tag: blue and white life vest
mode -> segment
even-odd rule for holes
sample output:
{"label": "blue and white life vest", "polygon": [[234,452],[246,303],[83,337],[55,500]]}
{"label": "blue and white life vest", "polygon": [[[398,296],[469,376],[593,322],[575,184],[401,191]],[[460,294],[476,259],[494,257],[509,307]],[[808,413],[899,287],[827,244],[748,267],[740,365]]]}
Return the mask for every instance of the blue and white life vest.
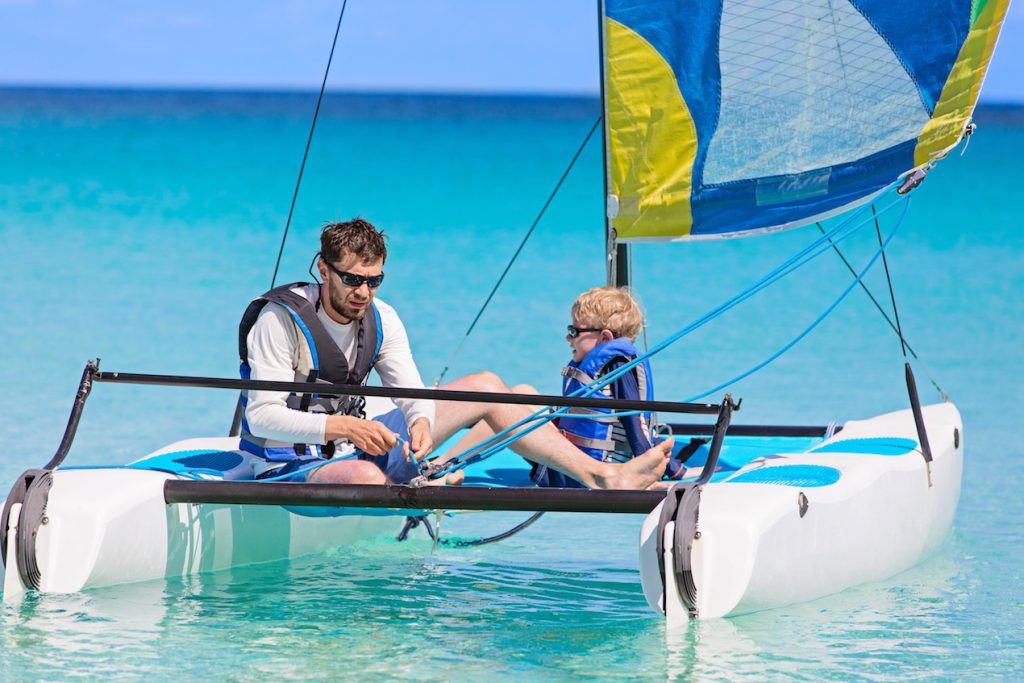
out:
{"label": "blue and white life vest", "polygon": [[[251,302],[243,315],[239,328],[240,375],[244,379],[249,379],[251,375],[248,359],[247,337],[264,307],[270,303],[278,304],[289,313],[295,326],[299,346],[294,381],[364,385],[379,353],[383,337],[381,319],[375,304],[371,304],[371,313],[361,321],[357,332],[355,361],[351,366],[318,317],[319,287],[314,302],[294,290],[308,286],[308,283],[292,283],[272,289]],[[317,448],[320,452],[311,452],[309,445],[273,441],[253,435],[243,418],[240,437],[241,448],[272,461],[287,461],[311,455],[333,456],[334,443]],[[299,411],[364,416],[364,398],[354,396],[330,397],[311,394],[292,394],[285,400],[288,407]],[[247,395],[243,391],[243,405]]]}
{"label": "blue and white life vest", "polygon": [[[635,456],[618,417],[577,418],[572,415],[599,415],[614,412],[608,409],[570,408],[566,415],[558,419],[558,427],[567,439],[593,458],[604,461],[623,462]],[[640,354],[628,338],[621,337],[596,345],[581,362],[571,361],[563,370],[563,396],[569,396],[589,385],[606,373],[608,366],[616,361],[629,362]],[[645,360],[630,371],[635,376],[639,396],[619,396],[624,399],[653,400],[654,392],[650,364]],[[651,413],[642,413],[641,424],[645,434],[649,435]],[[593,395],[594,398],[612,398],[612,389],[611,384]]]}

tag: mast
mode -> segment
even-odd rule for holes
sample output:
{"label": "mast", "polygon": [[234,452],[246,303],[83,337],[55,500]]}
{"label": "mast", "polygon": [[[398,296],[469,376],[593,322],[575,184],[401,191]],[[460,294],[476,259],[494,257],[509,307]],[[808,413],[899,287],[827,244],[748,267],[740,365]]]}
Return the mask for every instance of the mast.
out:
{"label": "mast", "polygon": [[617,214],[618,206],[617,199],[613,198],[610,192],[608,127],[605,60],[605,0],[598,0],[598,22],[600,85],[600,96],[602,116],[602,145],[605,234],[606,280],[609,286],[628,286],[630,282],[629,261],[629,245],[617,241],[612,219]]}

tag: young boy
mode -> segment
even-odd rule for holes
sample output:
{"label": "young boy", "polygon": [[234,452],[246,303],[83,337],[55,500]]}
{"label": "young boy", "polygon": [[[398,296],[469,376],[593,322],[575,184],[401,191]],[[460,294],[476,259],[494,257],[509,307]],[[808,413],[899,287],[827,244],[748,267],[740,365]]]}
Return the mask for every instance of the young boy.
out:
{"label": "young boy", "polygon": [[[563,394],[568,395],[637,357],[639,353],[632,343],[642,327],[644,313],[626,290],[605,287],[591,289],[579,296],[572,308],[572,321],[567,338],[573,350],[573,359],[563,371]],[[578,455],[573,446],[599,462],[620,465],[630,460],[628,467],[641,464],[633,458],[657,450],[666,450],[649,475],[657,477],[662,471],[672,479],[680,478],[687,469],[678,461],[668,458],[672,443],[652,444],[650,436],[651,414],[615,415],[627,411],[595,410],[572,408],[553,425],[544,425],[537,434],[550,430],[542,439],[551,448],[561,442],[571,455]],[[644,361],[593,396],[598,397],[640,400],[653,400],[650,365]],[[482,372],[460,378],[442,388],[476,391],[491,391],[536,394],[536,389],[528,385],[507,386],[493,373]],[[464,404],[438,402],[437,414],[440,425],[435,441],[441,443],[468,423],[458,414]],[[585,485],[570,476],[535,462],[530,476],[540,487],[579,488]],[[462,453],[475,447],[495,433],[494,426],[486,420],[479,420],[447,453],[452,454]],[[584,414],[597,414],[598,420],[576,417]]]}
{"label": "young boy", "polygon": [[[577,298],[571,309],[572,320],[566,338],[572,349],[572,359],[563,370],[563,395],[576,394],[595,381],[611,373],[641,355],[633,344],[643,325],[644,315],[638,303],[627,290],[613,287],[598,287],[586,291]],[[651,413],[645,413],[614,416],[622,410],[572,408],[556,423],[563,436],[593,458],[606,462],[625,462],[651,448]],[[604,387],[593,396],[627,400],[654,400],[653,380],[650,365],[644,360]],[[580,483],[558,472],[536,465],[532,476],[539,485],[557,487],[581,487]],[[682,477],[686,469],[681,462],[672,459],[666,467],[666,476],[673,479]]]}

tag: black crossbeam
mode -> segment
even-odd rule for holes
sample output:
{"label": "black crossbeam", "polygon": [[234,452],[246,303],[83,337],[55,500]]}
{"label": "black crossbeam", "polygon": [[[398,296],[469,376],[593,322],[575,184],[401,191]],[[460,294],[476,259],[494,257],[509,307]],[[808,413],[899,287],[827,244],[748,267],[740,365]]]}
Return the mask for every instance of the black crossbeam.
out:
{"label": "black crossbeam", "polygon": [[[727,436],[766,437],[776,436],[781,437],[823,437],[827,432],[827,426],[811,425],[744,425],[730,424]],[[712,435],[716,429],[714,424],[684,424],[672,423],[667,425],[675,435],[699,436]],[[835,433],[841,431],[842,427],[837,425]]]}
{"label": "black crossbeam", "polygon": [[407,509],[418,510],[436,510],[530,511],[645,514],[652,511],[664,497],[664,493],[656,491],[603,490],[536,488],[509,488],[433,486],[418,487],[379,485],[254,482],[232,482],[168,480],[163,488],[166,503],[190,503]]}
{"label": "black crossbeam", "polygon": [[94,381],[127,384],[273,391],[295,393],[311,393],[330,396],[354,395],[393,398],[419,399],[540,406],[599,408],[618,410],[636,410],[671,413],[718,414],[718,404],[707,404],[572,397],[549,395],[531,395],[511,393],[457,391],[435,389],[363,386],[357,385],[321,383],[268,381],[169,375],[141,374],[102,371],[94,374]]}

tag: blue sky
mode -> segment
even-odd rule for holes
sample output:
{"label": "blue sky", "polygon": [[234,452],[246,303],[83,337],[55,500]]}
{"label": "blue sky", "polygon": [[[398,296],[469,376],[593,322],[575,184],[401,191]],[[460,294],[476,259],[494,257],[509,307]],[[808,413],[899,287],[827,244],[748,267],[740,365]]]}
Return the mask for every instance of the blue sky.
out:
{"label": "blue sky", "polygon": [[[273,1],[201,0],[0,0],[0,84],[97,85],[317,89],[340,3],[336,0]],[[494,92],[595,93],[597,88],[596,0],[519,0],[510,3],[479,0],[350,0],[329,85],[334,89],[410,90]],[[1024,1],[1013,5],[983,93],[984,101],[1024,101]]]}

